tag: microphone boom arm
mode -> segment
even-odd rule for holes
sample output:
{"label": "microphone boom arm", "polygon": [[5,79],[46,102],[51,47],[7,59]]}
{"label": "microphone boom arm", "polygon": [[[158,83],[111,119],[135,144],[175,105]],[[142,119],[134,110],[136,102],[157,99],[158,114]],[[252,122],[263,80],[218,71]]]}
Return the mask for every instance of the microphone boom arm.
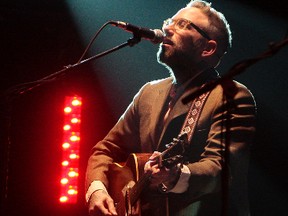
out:
{"label": "microphone boom arm", "polygon": [[281,41],[278,43],[274,43],[270,44],[270,49],[255,57],[249,59],[243,60],[237,63],[225,74],[220,78],[209,82],[202,87],[199,88],[181,100],[185,104],[186,104],[202,94],[213,89],[218,85],[223,83],[231,79],[235,76],[240,74],[246,69],[257,62],[266,58],[270,57],[274,55],[282,48],[288,44],[288,38],[285,38],[285,39]]}
{"label": "microphone boom arm", "polygon": [[127,46],[131,47],[140,42],[142,40],[137,35],[133,35],[133,38],[128,39],[127,41],[123,43],[112,48],[102,52],[91,57],[78,62],[74,64],[70,64],[65,66],[60,70],[40,79],[35,81],[24,83],[17,85],[13,86],[7,90],[4,94],[4,95],[8,96],[11,94],[23,94],[32,90],[37,87],[41,86],[41,85],[54,80],[65,75],[67,71],[85,64],[91,61],[105,56],[109,54]]}

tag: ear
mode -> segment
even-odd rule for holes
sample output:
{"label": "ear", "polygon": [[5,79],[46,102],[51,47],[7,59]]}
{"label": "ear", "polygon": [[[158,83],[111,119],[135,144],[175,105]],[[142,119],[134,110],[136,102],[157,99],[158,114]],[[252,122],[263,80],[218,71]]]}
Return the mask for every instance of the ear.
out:
{"label": "ear", "polygon": [[206,44],[206,45],[203,51],[202,52],[202,57],[207,57],[211,56],[216,52],[217,48],[217,42],[214,40],[209,40]]}

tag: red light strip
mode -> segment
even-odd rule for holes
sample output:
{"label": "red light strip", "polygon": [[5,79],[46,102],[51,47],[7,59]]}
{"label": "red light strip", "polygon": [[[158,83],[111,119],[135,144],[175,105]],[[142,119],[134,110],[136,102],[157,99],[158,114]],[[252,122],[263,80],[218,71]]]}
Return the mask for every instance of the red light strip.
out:
{"label": "red light strip", "polygon": [[60,184],[60,194],[59,203],[77,203],[78,186],[79,166],[79,159],[80,137],[81,111],[82,105],[82,98],[74,96],[74,97],[67,96],[65,99],[64,117],[63,130],[63,141],[61,146],[62,150],[62,159],[61,164],[62,168]]}

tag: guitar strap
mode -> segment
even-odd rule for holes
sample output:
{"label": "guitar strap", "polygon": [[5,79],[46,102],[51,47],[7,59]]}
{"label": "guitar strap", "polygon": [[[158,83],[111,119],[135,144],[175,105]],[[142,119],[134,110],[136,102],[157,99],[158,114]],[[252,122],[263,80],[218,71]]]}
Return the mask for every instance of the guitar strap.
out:
{"label": "guitar strap", "polygon": [[[192,136],[195,130],[195,126],[198,121],[199,118],[202,110],[210,92],[206,92],[194,99],[187,114],[186,118],[183,124],[182,128],[178,137],[180,137],[184,134],[187,134],[187,139],[188,143],[190,143],[192,138]],[[166,195],[164,200],[165,204],[165,216],[170,216],[169,211],[169,197]]]}
{"label": "guitar strap", "polygon": [[210,93],[211,92],[207,92],[194,99],[187,114],[186,118],[183,124],[182,128],[180,132],[179,137],[183,134],[187,133],[188,143],[192,142],[191,141],[191,139],[195,129],[195,126],[199,118],[204,105],[207,98]]}

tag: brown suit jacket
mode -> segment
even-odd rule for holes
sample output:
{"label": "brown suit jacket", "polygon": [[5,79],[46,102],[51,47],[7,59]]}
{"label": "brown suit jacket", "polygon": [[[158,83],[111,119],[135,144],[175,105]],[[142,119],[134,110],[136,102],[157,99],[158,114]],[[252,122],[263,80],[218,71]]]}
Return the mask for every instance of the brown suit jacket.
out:
{"label": "brown suit jacket", "polygon": [[[186,155],[188,159],[187,164],[191,172],[190,182],[188,191],[182,194],[170,194],[172,215],[190,205],[189,212],[181,215],[220,215],[223,206],[227,207],[232,215],[249,215],[249,208],[247,194],[247,179],[249,151],[255,129],[255,103],[252,95],[243,84],[232,81],[226,85],[218,86],[211,91],[204,106],[188,149]],[[86,177],[87,188],[93,180],[101,180],[109,189],[109,183],[107,177],[108,165],[114,161],[125,161],[130,153],[145,152],[152,152],[160,148],[163,144],[168,143],[179,134],[182,125],[191,104],[183,104],[181,100],[196,88],[200,87],[204,83],[216,77],[217,73],[211,70],[203,73],[191,82],[188,88],[176,103],[168,118],[165,125],[161,125],[167,108],[167,100],[173,80],[169,78],[150,82],[144,85],[136,95],[126,111],[104,139],[95,145],[91,157],[89,158]],[[229,172],[222,172],[226,164]],[[232,108],[227,112],[227,104]],[[229,154],[225,155],[225,150],[229,149]],[[224,88],[229,97],[222,92]],[[227,98],[231,98],[231,102],[227,103]],[[227,119],[227,113],[232,117]],[[227,144],[225,138],[229,139]],[[227,124],[231,125],[226,128]]]}

